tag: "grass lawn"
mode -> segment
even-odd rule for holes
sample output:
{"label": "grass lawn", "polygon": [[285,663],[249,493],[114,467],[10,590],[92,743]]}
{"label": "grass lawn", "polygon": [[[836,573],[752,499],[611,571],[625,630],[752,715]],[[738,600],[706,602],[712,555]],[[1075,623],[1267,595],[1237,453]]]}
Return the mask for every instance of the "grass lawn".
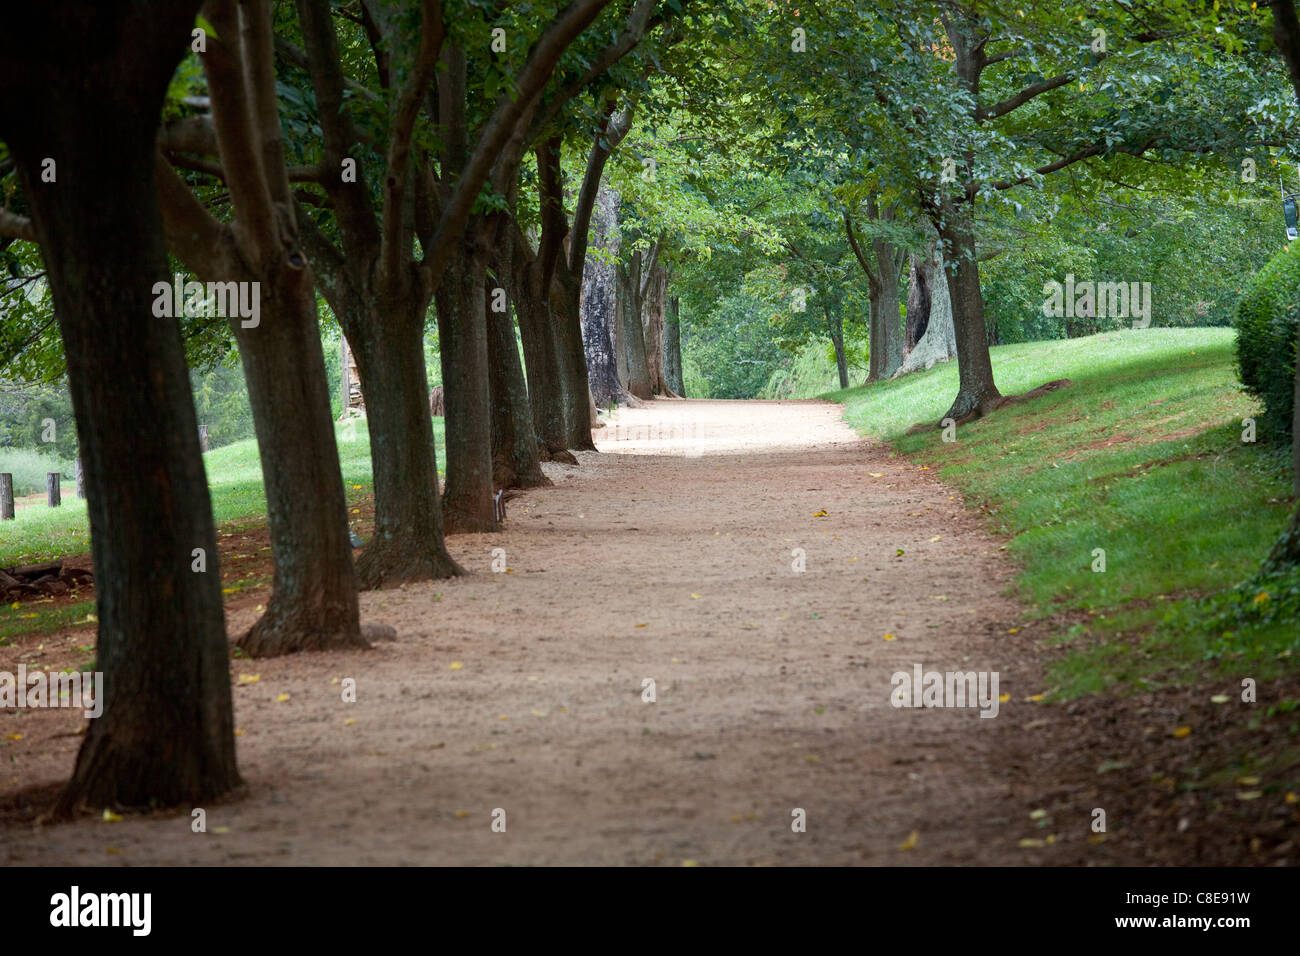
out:
{"label": "grass lawn", "polygon": [[[0,568],[90,552],[90,540],[85,501],[76,499],[70,484],[65,489],[62,504],[57,510],[42,506],[19,509],[14,520],[0,525]],[[209,452],[204,457],[215,520],[220,525],[265,521],[266,508],[257,443],[247,439]],[[370,494],[373,489],[369,436],[363,419],[335,424],[342,471],[349,503]],[[444,424],[442,418],[434,418],[433,425],[440,468],[445,468]]]}
{"label": "grass lawn", "polygon": [[[1243,443],[1243,418],[1258,414],[1258,405],[1241,390],[1234,368],[1234,332],[1230,329],[1134,329],[1080,339],[993,348],[995,379],[1004,395],[1021,393],[1050,380],[1069,377],[1073,385],[958,428],[955,442],[944,442],[939,431],[904,436],[913,423],[939,420],[957,392],[956,362],[897,380],[824,395],[847,405],[846,418],[862,435],[891,439],[900,455],[935,469],[986,514],[995,530],[1009,536],[1008,549],[1023,568],[1017,586],[1033,617],[1049,617],[1069,653],[1052,671],[1058,695],[1073,696],[1120,684],[1146,688],[1214,673],[1267,678],[1293,668],[1300,655],[1300,628],[1294,618],[1230,627],[1213,618],[1228,597],[1204,598],[1252,578],[1291,511],[1288,450],[1265,442]],[[1259,604],[1277,598],[1255,595]]]}

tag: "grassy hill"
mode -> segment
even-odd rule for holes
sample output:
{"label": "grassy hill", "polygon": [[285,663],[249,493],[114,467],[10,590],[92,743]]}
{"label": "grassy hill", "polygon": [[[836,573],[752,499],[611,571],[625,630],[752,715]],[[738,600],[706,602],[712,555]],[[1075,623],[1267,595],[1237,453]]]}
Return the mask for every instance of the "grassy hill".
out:
{"label": "grassy hill", "polygon": [[[946,443],[938,431],[906,436],[909,425],[940,420],[957,391],[955,362],[897,380],[823,395],[846,404],[846,419],[863,435],[893,440],[897,452],[961,490],[1007,540],[1007,549],[1023,569],[1017,586],[1033,617],[1050,617],[1053,629],[1070,651],[1053,671],[1057,693],[1069,696],[1119,683],[1150,688],[1212,670],[1265,678],[1289,669],[1300,656],[1300,627],[1284,613],[1271,620],[1237,621],[1232,613],[1241,593],[1227,591],[1252,577],[1291,512],[1287,448],[1243,441],[1243,419],[1258,414],[1258,405],[1241,390],[1233,365],[1234,332],[1229,329],[1149,329],[993,348],[994,377],[1004,395],[1018,394],[1053,379],[1069,378],[1073,385],[1023,404],[1012,405],[957,430],[956,441]],[[1297,599],[1296,589],[1284,582],[1248,590],[1249,605],[1266,608]],[[1097,571],[1099,550],[1104,551],[1105,571]]]}

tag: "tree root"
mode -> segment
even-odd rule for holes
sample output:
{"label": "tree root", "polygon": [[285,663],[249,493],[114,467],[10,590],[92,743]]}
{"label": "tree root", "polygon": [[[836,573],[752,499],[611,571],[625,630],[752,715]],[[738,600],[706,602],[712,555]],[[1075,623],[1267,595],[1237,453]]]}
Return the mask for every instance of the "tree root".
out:
{"label": "tree root", "polygon": [[[938,423],[928,422],[914,424],[904,434],[909,435],[944,429],[948,424],[961,425],[969,423],[1008,405],[1023,403],[1072,384],[1070,379],[1059,379],[1048,382],[1020,395],[1008,396],[997,395],[983,401],[973,408],[958,415],[953,415],[953,409]],[[955,402],[953,408],[958,406]]]}

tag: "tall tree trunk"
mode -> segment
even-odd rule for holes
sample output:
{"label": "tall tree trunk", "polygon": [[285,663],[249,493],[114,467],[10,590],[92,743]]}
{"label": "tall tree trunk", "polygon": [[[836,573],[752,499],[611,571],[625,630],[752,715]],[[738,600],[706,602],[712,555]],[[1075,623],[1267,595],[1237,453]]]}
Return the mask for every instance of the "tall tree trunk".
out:
{"label": "tall tree trunk", "polygon": [[238,319],[231,323],[239,343],[257,438],[267,504],[274,570],[271,596],[264,614],[238,642],[248,656],[265,657],[303,651],[369,646],[360,633],[357,585],[348,530],[346,501],[332,419],[313,287],[309,270],[274,268],[262,283],[264,315],[256,328],[244,329]]}
{"label": "tall tree trunk", "polygon": [[654,394],[665,395],[672,394],[666,381],[664,366],[664,335],[667,287],[667,269],[657,261],[649,273],[643,305],[645,342],[650,383]]}
{"label": "tall tree trunk", "polygon": [[944,417],[960,422],[976,418],[994,409],[1000,404],[1002,397],[994,382],[986,329],[973,224],[969,208],[958,209],[945,200],[940,222],[936,223],[948,262],[945,270],[953,311],[959,374],[959,392]]}
{"label": "tall tree trunk", "polygon": [[486,250],[481,240],[481,223],[472,223],[457,256],[453,258],[438,289],[436,299],[446,411],[447,480],[443,500],[444,529],[446,534],[492,532],[499,530],[493,507],[491,412],[485,300]]}
{"label": "tall tree trunk", "polygon": [[583,337],[580,308],[581,298],[581,268],[577,276],[567,268],[557,268],[551,296],[561,371],[564,379],[566,446],[574,450],[596,450],[591,435],[590,407],[591,396]]}
{"label": "tall tree trunk", "polygon": [[556,329],[549,306],[549,297],[541,287],[541,268],[515,222],[509,223],[509,269],[502,271],[509,281],[510,298],[515,304],[527,373],[527,387],[535,432],[549,458],[566,449],[564,380],[560,370]]}
{"label": "tall tree trunk", "polygon": [[665,377],[669,390],[677,396],[686,397],[684,385],[680,333],[680,296],[671,296],[665,323],[664,354]]}
{"label": "tall tree trunk", "polygon": [[868,341],[868,381],[877,382],[883,378],[887,351],[884,339],[883,322],[884,312],[881,301],[881,285],[874,275],[870,283],[869,296]]}
{"label": "tall tree trunk", "polygon": [[[168,282],[153,164],[154,141],[162,98],[187,42],[198,3],[157,5],[115,0],[96,5],[49,0],[9,10],[0,43],[0,133],[14,157],[45,261],[66,356],[69,385],[85,468],[98,615],[97,668],[105,675],[94,693],[104,712],[90,723],[81,744],[72,778],[56,803],[55,814],[65,816],[79,808],[166,805],[212,800],[239,785],[216,540],[178,324],[153,316],[154,285]],[[207,571],[193,572],[194,549],[204,549]],[[137,440],[142,423],[148,423],[148,441]]]}
{"label": "tall tree trunk", "polygon": [[[227,318],[239,348],[258,443],[275,575],[266,612],[238,641],[244,653],[255,658],[304,651],[368,646],[360,633],[357,585],[347,527],[346,501],[332,420],[312,275],[287,226],[275,237],[275,254],[259,256],[243,247],[249,232],[219,223],[205,211],[181,179],[163,161],[158,168],[166,234],[173,253],[205,281],[251,284],[259,288],[258,324],[245,328],[240,315]],[[211,83],[218,96],[230,95]],[[251,271],[255,261],[263,271]]]}
{"label": "tall tree trunk", "polygon": [[449,577],[465,573],[446,551],[438,489],[436,453],[428,400],[427,372],[423,339],[425,306],[419,293],[397,300],[374,299],[361,305],[376,310],[363,318],[335,309],[355,347],[359,375],[366,386],[366,419],[370,441],[375,494],[375,531],[356,563],[357,577],[362,588],[392,587],[404,582]]}
{"label": "tall tree trunk", "polygon": [[486,287],[485,315],[487,320],[489,381],[492,421],[493,482],[496,488],[534,487],[552,484],[541,470],[539,452],[540,445],[534,431],[529,399],[512,319],[507,309],[498,311],[494,306],[506,299],[496,293],[496,279],[490,279]]}
{"label": "tall tree trunk", "polygon": [[838,309],[827,303],[823,306],[829,333],[834,349],[840,388],[844,389],[849,387],[847,360],[845,352],[842,322],[842,317]]}
{"label": "tall tree trunk", "polygon": [[613,312],[611,328],[611,341],[615,359],[615,369],[618,386],[617,392],[621,396],[628,397],[629,370],[627,341],[624,326],[623,299],[624,294],[622,286],[621,265],[614,265],[615,296],[613,302]]}
{"label": "tall tree trunk", "polygon": [[628,371],[627,390],[637,398],[649,400],[653,395],[641,315],[642,311],[641,284],[642,254],[639,250],[632,257],[630,266],[624,267],[620,262],[618,271],[619,291],[618,307],[620,336],[625,348]]}
{"label": "tall tree trunk", "polygon": [[879,314],[879,329],[883,351],[880,370],[882,378],[890,378],[902,364],[903,332],[899,303],[899,282],[901,265],[905,254],[891,245],[877,239],[880,276],[880,290],[877,298]]}
{"label": "tall tree trunk", "polygon": [[[588,366],[591,391],[597,404],[606,407],[622,398],[626,376],[625,359],[620,362],[621,351],[617,350],[617,277],[614,263],[607,258],[598,259],[593,255],[586,261],[582,286],[581,311],[585,356]],[[592,237],[594,250],[601,250],[610,257],[617,257],[621,243],[618,223],[619,195],[605,183],[601,183],[592,212]]]}

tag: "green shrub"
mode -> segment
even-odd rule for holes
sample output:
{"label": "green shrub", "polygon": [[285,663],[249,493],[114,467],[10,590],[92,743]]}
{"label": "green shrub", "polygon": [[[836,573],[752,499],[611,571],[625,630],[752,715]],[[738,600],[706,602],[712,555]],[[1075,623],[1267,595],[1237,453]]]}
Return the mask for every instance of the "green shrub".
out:
{"label": "green shrub", "polygon": [[1238,305],[1236,318],[1238,374],[1247,391],[1261,400],[1265,407],[1261,422],[1261,432],[1271,437],[1286,441],[1291,435],[1296,357],[1297,317],[1300,313],[1300,241],[1290,245],[1271,259],[1250,282]]}

